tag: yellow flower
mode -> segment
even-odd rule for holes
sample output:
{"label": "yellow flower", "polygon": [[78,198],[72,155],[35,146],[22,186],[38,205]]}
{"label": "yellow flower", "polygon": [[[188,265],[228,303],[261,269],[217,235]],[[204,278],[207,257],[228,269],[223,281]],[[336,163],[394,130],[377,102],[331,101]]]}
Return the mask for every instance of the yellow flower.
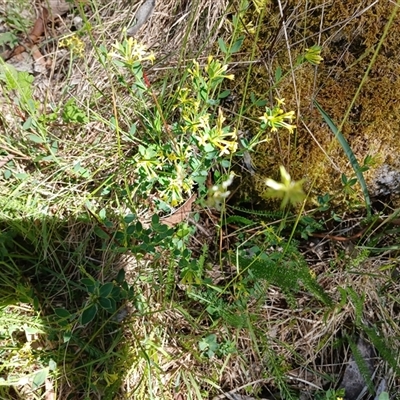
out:
{"label": "yellow flower", "polygon": [[121,43],[117,41],[113,46],[116,51],[109,54],[109,56],[120,60],[127,65],[132,65],[137,62],[142,62],[148,60],[153,63],[155,59],[155,55],[151,52],[147,52],[145,45],[139,43],[131,37],[128,39],[126,39]]}
{"label": "yellow flower", "polygon": [[193,67],[188,69],[188,73],[193,77],[191,78],[197,78],[201,76],[199,64],[196,60],[193,60]]}
{"label": "yellow flower", "polygon": [[209,120],[209,114],[205,114],[198,119],[197,125],[199,128],[193,136],[197,141],[198,145],[204,147],[211,145],[213,149],[219,150],[219,156],[236,152],[238,147],[236,130],[230,132],[228,127],[223,127],[223,122],[226,120],[220,108],[219,110],[215,127],[210,127]]}
{"label": "yellow flower", "polygon": [[296,127],[296,125],[289,124],[294,118],[295,114],[294,111],[285,112],[281,107],[284,103],[284,99],[276,99],[277,103],[274,108],[270,109],[269,107],[266,107],[266,110],[263,116],[259,117],[262,122],[261,128],[266,129],[267,127],[271,129],[271,132],[277,132],[278,128],[282,128],[287,129],[291,134]]}
{"label": "yellow flower", "polygon": [[267,3],[267,0],[253,0],[253,2],[255,9],[258,14],[260,14],[263,8],[266,7]]}
{"label": "yellow flower", "polygon": [[174,148],[170,152],[166,153],[166,157],[168,160],[173,162],[178,161],[185,162],[191,156],[192,152],[192,146],[187,144],[186,145],[182,139],[181,141],[174,144]]}
{"label": "yellow flower", "polygon": [[65,47],[69,48],[72,54],[78,57],[82,57],[84,54],[85,46],[83,41],[75,34],[71,36],[64,38],[60,40],[60,47]]}
{"label": "yellow flower", "polygon": [[116,373],[109,373],[105,371],[103,374],[103,379],[106,381],[107,387],[111,386],[113,384],[119,379],[119,375]]}
{"label": "yellow flower", "polygon": [[175,170],[176,176],[168,179],[168,184],[166,185],[166,189],[160,192],[160,195],[163,200],[167,202],[173,207],[177,206],[179,204],[183,201],[183,192],[189,193],[192,188],[194,184],[193,180],[187,176],[187,171],[179,164],[175,164]]}
{"label": "yellow flower", "polygon": [[305,60],[311,64],[314,65],[318,65],[323,59],[320,55],[322,48],[319,46],[315,45],[310,48],[306,49],[306,53],[304,56],[304,60]]}
{"label": "yellow flower", "polygon": [[215,185],[208,191],[207,202],[208,207],[213,208],[220,210],[223,202],[231,193],[228,188],[232,183],[234,178],[234,174],[232,171],[227,179],[221,183],[217,185]]}
{"label": "yellow flower", "polygon": [[304,192],[302,188],[303,180],[297,182],[291,181],[291,177],[283,166],[281,166],[280,169],[281,178],[282,182],[280,183],[268,178],[265,183],[270,189],[266,192],[267,197],[278,198],[282,198],[281,208],[285,208],[288,203],[295,204],[302,202],[306,197]]}
{"label": "yellow flower", "polygon": [[235,75],[231,74],[227,75],[225,73],[228,67],[227,65],[223,65],[217,60],[213,60],[213,56],[209,56],[208,59],[207,66],[206,64],[205,70],[208,75],[210,81],[219,81],[225,78],[228,79],[233,80]]}

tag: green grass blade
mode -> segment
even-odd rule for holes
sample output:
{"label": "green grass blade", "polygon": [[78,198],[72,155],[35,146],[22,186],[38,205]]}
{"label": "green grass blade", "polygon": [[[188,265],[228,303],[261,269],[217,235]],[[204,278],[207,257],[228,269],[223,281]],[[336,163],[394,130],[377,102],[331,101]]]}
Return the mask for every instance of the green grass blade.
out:
{"label": "green grass blade", "polygon": [[314,99],[314,103],[318,110],[329,127],[334,134],[339,143],[343,149],[351,164],[355,173],[359,183],[361,186],[366,206],[368,218],[372,215],[371,208],[371,202],[367,186],[362,172],[359,164],[354,154],[347,141],[329,116],[323,109],[318,102]]}

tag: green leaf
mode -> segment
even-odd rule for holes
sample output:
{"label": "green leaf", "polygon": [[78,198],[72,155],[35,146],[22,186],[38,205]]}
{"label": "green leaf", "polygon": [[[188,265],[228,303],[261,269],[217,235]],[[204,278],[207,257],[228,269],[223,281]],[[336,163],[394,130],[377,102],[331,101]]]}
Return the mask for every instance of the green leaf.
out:
{"label": "green leaf", "polygon": [[225,90],[221,92],[218,96],[219,99],[223,99],[229,96],[230,94],[230,90]]}
{"label": "green leaf", "polygon": [[50,359],[49,362],[49,368],[51,371],[55,371],[57,367],[57,363],[52,359]]}
{"label": "green leaf", "polygon": [[121,268],[118,273],[116,278],[116,282],[120,283],[121,284],[125,279],[125,270],[122,268]]}
{"label": "green leaf", "polygon": [[85,285],[88,289],[95,286],[95,281],[93,279],[87,278],[82,278],[81,281],[81,283]]}
{"label": "green leaf", "polygon": [[133,123],[130,128],[129,132],[130,136],[134,136],[135,135],[137,130],[137,126],[136,123]]}
{"label": "green leaf", "polygon": [[33,306],[35,310],[39,310],[41,308],[40,306],[40,302],[38,297],[36,296],[34,296],[33,299]]}
{"label": "green leaf", "polygon": [[12,172],[9,170],[7,168],[4,172],[4,178],[6,179],[10,179],[12,175]]}
{"label": "green leaf", "polygon": [[254,92],[251,92],[250,97],[252,105],[258,107],[262,107],[266,105],[267,103],[268,102],[264,99],[256,99]]}
{"label": "green leaf", "polygon": [[100,287],[99,294],[102,297],[108,297],[112,291],[114,287],[114,286],[113,282],[107,282]]}
{"label": "green leaf", "polygon": [[111,313],[115,313],[117,308],[116,305],[116,300],[115,302],[114,298],[111,298],[107,300],[111,301],[110,302],[110,307],[107,311]]}
{"label": "green leaf", "polygon": [[135,214],[129,214],[124,217],[124,222],[128,224],[132,223],[136,218]]}
{"label": "green leaf", "polygon": [[361,375],[365,382],[371,395],[374,391],[374,386],[371,377],[371,372],[367,360],[364,358],[365,356],[360,349],[356,343],[349,337],[348,338],[349,344],[351,349],[354,360],[359,371],[352,371],[353,376]]}
{"label": "green leaf", "polygon": [[275,72],[275,83],[279,83],[280,79],[281,81],[282,75],[282,70],[280,66],[278,66]]}
{"label": "green leaf", "polygon": [[71,315],[69,311],[65,309],[61,308],[56,308],[54,311],[57,316],[64,319],[69,318]]}
{"label": "green leaf", "polygon": [[41,144],[46,142],[46,140],[42,139],[44,138],[38,136],[34,134],[31,134],[27,135],[28,139],[36,143]]}
{"label": "green leaf", "polygon": [[218,38],[218,44],[220,48],[221,51],[225,54],[229,53],[228,52],[226,45],[222,38]]}
{"label": "green leaf", "polygon": [[205,102],[209,101],[208,100],[208,93],[206,85],[203,85],[199,88],[198,92],[200,96],[201,99]]}
{"label": "green leaf", "polygon": [[203,351],[207,349],[209,345],[208,344],[204,339],[203,340],[199,342],[199,347],[200,351]]}
{"label": "green leaf", "polygon": [[230,159],[225,159],[220,161],[219,160],[220,165],[225,168],[227,169],[229,168],[231,164],[229,160]]}
{"label": "green leaf", "polygon": [[314,104],[333,133],[343,149],[351,164],[356,175],[363,192],[367,213],[368,217],[372,216],[371,202],[368,190],[368,188],[359,164],[355,156],[348,143],[341,132],[338,129],[327,113],[323,109],[315,99]]}
{"label": "green leaf", "polygon": [[241,48],[244,38],[244,36],[240,36],[235,42],[230,49],[229,53],[232,54],[237,52]]}
{"label": "green leaf", "polygon": [[42,386],[44,384],[49,372],[49,368],[45,368],[35,373],[32,384],[32,388],[35,390]]}
{"label": "green leaf", "polygon": [[103,239],[109,239],[109,235],[103,230],[100,227],[96,226],[94,228],[94,233],[99,237]]}
{"label": "green leaf", "polygon": [[363,313],[365,298],[365,293],[361,294],[361,295],[350,287],[347,287],[347,292],[348,296],[351,300],[353,303],[355,314],[355,324],[356,326],[360,325],[363,317]]}
{"label": "green leaf", "polygon": [[15,176],[15,178],[22,180],[24,180],[28,178],[29,176],[29,174],[23,173],[16,173]]}
{"label": "green leaf", "polygon": [[106,219],[107,215],[106,209],[104,208],[103,208],[99,211],[98,215],[100,219],[104,221]]}
{"label": "green leaf", "polygon": [[215,354],[215,352],[219,349],[219,345],[215,334],[211,334],[199,341],[199,347],[200,351],[205,352],[206,355],[210,358],[212,358]]}
{"label": "green leaf", "polygon": [[234,215],[230,216],[226,219],[225,224],[226,225],[233,223],[235,224],[239,224],[247,227],[255,224],[255,222],[251,220],[241,216],[237,215]]}
{"label": "green leaf", "polygon": [[101,307],[107,311],[112,311],[112,307],[111,302],[109,298],[102,297],[99,299],[99,303]]}
{"label": "green leaf", "polygon": [[82,312],[81,319],[81,324],[84,325],[85,325],[91,322],[95,317],[97,313],[98,309],[96,304],[92,304]]}
{"label": "green leaf", "polygon": [[[135,233],[136,229],[135,225],[131,225],[127,227],[126,232],[127,235],[131,235]],[[125,238],[125,235],[123,235],[123,238]]]}
{"label": "green leaf", "polygon": [[131,287],[129,287],[128,292],[128,300],[134,300],[135,298],[135,294],[134,289],[131,285]]}
{"label": "green leaf", "polygon": [[82,167],[80,161],[73,166],[73,171],[78,174],[85,178],[88,178],[90,175],[89,171],[86,168]]}
{"label": "green leaf", "polygon": [[42,161],[57,161],[57,158],[53,156],[55,155],[50,155],[45,157],[44,158],[43,156]]}
{"label": "green leaf", "polygon": [[9,32],[2,32],[4,33],[0,33],[0,46],[6,44],[13,49],[18,43],[18,38],[13,33]]}
{"label": "green leaf", "polygon": [[355,178],[353,178],[348,181],[348,186],[350,186],[350,187],[355,185],[357,183],[357,179]]}
{"label": "green leaf", "polygon": [[68,341],[72,338],[72,334],[71,331],[65,331],[63,334],[63,339],[64,343],[70,342]]}
{"label": "green leaf", "polygon": [[138,221],[135,225],[137,233],[140,233],[143,229],[143,227],[140,221]]}

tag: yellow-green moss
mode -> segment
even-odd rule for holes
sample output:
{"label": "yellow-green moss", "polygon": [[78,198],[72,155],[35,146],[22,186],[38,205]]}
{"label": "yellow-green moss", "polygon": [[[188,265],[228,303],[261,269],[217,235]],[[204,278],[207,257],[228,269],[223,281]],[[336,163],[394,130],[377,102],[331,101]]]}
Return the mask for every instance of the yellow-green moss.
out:
{"label": "yellow-green moss", "polygon": [[[294,180],[306,178],[313,195],[341,192],[340,175],[354,176],[349,160],[311,102],[316,98],[328,114],[339,126],[358,88],[394,6],[389,2],[357,1],[351,0],[347,2],[330,1],[290,1],[284,12],[289,46],[286,42],[278,7],[267,1],[264,17],[251,6],[243,17],[244,25],[254,26],[251,34],[242,28],[246,37],[241,53],[236,57],[242,61],[255,59],[259,62],[236,68],[234,92],[240,102],[246,90],[246,104],[250,104],[250,92],[254,93],[256,98],[264,98],[272,107],[275,95],[286,99],[286,109],[298,111],[297,130],[293,135],[285,131],[269,135],[272,140],[259,146],[252,159],[257,169],[257,177],[253,179],[255,191],[259,194],[264,191],[263,182],[266,177],[276,177],[280,165],[285,165]],[[400,124],[400,58],[398,50],[400,46],[400,25],[398,17],[394,22],[368,77],[342,130],[360,164],[368,154],[374,156],[375,168],[365,173],[367,181],[372,184],[376,168],[385,163],[400,168],[398,157],[400,150],[399,130]],[[291,72],[291,63],[309,47],[316,44],[323,45],[322,55],[325,60],[317,67],[305,63]],[[257,118],[264,112],[262,108],[252,108],[248,116],[253,120],[241,119],[239,128],[253,131],[258,124]],[[275,91],[270,89],[274,84],[274,75],[278,66],[282,68],[283,74],[290,72],[280,83]],[[246,78],[251,68],[249,86],[245,88]],[[255,33],[260,26],[258,40]]]}

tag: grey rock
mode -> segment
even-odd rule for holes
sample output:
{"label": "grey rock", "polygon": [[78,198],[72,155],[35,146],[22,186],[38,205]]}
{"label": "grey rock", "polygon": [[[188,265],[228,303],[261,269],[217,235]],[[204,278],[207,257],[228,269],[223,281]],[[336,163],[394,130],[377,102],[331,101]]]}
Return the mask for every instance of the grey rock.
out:
{"label": "grey rock", "polygon": [[[364,378],[355,360],[353,354],[345,370],[344,375],[339,387],[345,389],[345,400],[356,400],[360,394],[367,386]],[[374,351],[373,347],[360,338],[357,343],[357,347],[368,368],[369,375],[372,376],[373,370],[373,361]]]}

